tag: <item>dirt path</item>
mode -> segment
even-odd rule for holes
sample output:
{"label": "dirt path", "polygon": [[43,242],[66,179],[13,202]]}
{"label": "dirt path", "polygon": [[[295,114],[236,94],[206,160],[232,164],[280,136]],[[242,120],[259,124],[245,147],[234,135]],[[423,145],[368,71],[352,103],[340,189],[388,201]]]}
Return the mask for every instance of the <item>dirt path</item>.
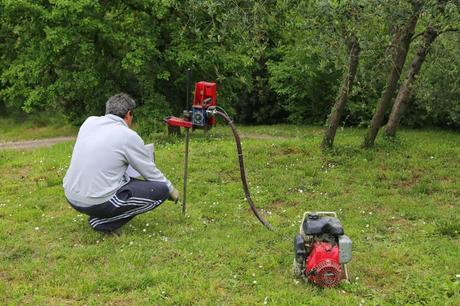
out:
{"label": "dirt path", "polygon": [[[58,137],[35,140],[22,141],[8,142],[0,143],[0,150],[5,149],[31,149],[43,147],[48,147],[61,142],[74,140],[77,138],[74,136],[65,136],[63,137]],[[266,134],[248,133],[241,133],[242,138],[256,139],[259,140],[286,140],[291,138],[284,136],[274,136]]]}
{"label": "dirt path", "polygon": [[0,143],[0,150],[5,149],[30,149],[42,147],[48,147],[61,142],[74,140],[77,138],[74,136],[67,136],[63,137],[59,137],[49,138],[37,140],[22,141],[12,142]]}
{"label": "dirt path", "polygon": [[280,136],[275,136],[267,134],[248,133],[244,133],[245,132],[241,133],[241,135],[242,138],[246,138],[260,140],[288,140],[293,138],[294,137]]}

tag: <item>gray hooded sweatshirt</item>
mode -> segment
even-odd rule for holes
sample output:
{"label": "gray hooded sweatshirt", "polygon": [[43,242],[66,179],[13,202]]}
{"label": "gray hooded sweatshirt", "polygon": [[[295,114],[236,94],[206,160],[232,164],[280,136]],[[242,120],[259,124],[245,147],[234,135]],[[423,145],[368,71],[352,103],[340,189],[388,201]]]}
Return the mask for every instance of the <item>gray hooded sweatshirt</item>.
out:
{"label": "gray hooded sweatshirt", "polygon": [[171,183],[155,165],[151,159],[142,139],[135,131],[131,130],[122,118],[110,114],[100,117],[92,116],[85,121],[80,128],[73,151],[70,165],[63,181],[65,195],[72,204],[86,207],[106,202],[115,194],[118,189],[131,180],[125,173],[129,164],[147,180],[165,182],[170,192],[174,189]]}

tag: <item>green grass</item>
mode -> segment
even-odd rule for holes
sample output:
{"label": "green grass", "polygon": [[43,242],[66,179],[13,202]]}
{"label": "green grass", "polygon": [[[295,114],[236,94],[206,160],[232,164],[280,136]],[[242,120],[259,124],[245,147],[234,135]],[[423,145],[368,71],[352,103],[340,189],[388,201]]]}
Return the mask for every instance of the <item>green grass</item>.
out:
{"label": "green grass", "polygon": [[[269,305],[394,305],[417,304],[460,305],[460,134],[442,131],[401,131],[397,143],[380,139],[373,150],[364,150],[359,147],[365,130],[347,129],[338,132],[335,150],[322,154],[318,148],[322,134],[320,128],[287,126],[241,127],[248,177],[254,201],[277,231],[269,233],[251,214],[242,192],[234,143],[226,126],[215,129],[205,138],[199,130],[191,135],[188,207],[187,216],[182,216],[180,206],[167,202],[152,212],[137,217],[123,228],[119,237],[108,237],[91,231],[85,217],[70,208],[64,199],[61,182],[69,162],[73,143],[58,144],[50,148],[23,151],[0,151],[0,303],[5,304],[130,304],[135,305],[183,304],[220,305],[224,304]],[[352,261],[349,266],[352,283],[342,283],[338,288],[325,290],[297,281],[291,274],[293,240],[303,213],[309,210],[336,211],[354,245]],[[161,136],[155,136],[157,164],[178,188],[182,188],[183,142]]]}
{"label": "green grass", "polygon": [[28,120],[24,122],[17,121],[12,119],[0,118],[0,143],[5,142],[25,140],[30,140],[48,138],[62,136],[72,136],[77,134],[77,128],[69,126],[68,124],[62,124],[46,125],[34,123],[33,121]]}

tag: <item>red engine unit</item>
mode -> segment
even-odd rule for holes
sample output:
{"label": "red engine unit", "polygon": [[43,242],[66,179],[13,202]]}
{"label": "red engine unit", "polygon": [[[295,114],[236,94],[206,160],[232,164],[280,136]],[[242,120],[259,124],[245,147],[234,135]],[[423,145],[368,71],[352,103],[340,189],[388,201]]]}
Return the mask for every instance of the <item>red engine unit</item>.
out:
{"label": "red engine unit", "polygon": [[336,216],[335,212],[306,212],[300,227],[300,233],[294,237],[294,251],[295,255],[293,268],[296,275],[297,276],[326,288],[337,286],[343,279],[348,279],[348,274],[346,265],[351,259],[352,240],[344,234],[343,226]]}

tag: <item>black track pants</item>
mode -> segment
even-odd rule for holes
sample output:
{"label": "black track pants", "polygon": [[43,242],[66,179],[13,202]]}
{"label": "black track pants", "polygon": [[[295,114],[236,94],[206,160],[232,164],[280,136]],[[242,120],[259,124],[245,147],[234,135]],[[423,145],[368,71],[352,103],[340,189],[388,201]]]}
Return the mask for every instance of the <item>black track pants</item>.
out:
{"label": "black track pants", "polygon": [[135,216],[151,210],[157,207],[165,201],[169,196],[169,191],[165,183],[140,180],[132,178],[127,184],[120,188],[112,198],[104,203],[88,207],[84,207],[76,206],[70,203],[73,208],[82,213],[89,215],[89,223],[92,228],[97,231],[111,231],[121,227]]}

